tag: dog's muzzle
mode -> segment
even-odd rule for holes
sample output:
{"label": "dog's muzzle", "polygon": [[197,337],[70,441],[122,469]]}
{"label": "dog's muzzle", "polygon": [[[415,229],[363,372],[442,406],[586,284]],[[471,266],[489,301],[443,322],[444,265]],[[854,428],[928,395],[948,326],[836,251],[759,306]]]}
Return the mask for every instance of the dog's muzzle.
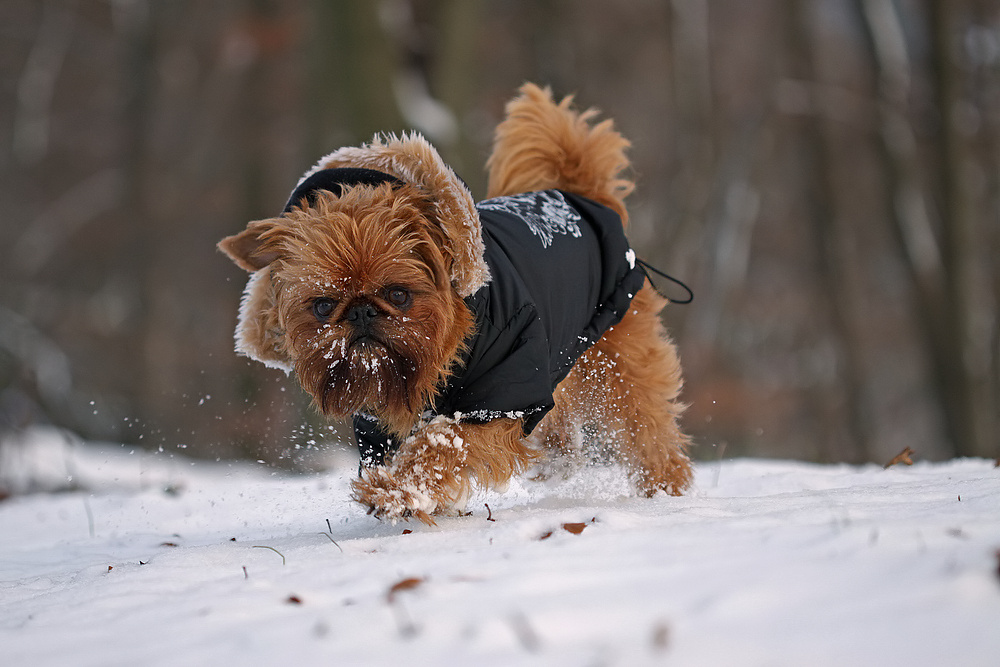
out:
{"label": "dog's muzzle", "polygon": [[375,323],[379,316],[379,311],[371,302],[365,301],[359,301],[351,306],[347,311],[344,317],[347,322],[351,325],[355,333],[355,339],[370,337],[374,334]]}

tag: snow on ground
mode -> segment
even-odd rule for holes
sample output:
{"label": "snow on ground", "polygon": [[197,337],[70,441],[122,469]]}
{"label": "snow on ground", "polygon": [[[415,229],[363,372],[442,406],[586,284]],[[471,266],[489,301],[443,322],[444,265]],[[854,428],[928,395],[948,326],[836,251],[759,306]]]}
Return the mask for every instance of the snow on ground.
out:
{"label": "snow on ground", "polygon": [[437,526],[380,523],[347,499],[353,470],[294,476],[247,464],[210,464],[107,445],[68,445],[55,434],[43,432],[3,451],[0,468],[7,484],[71,480],[85,490],[15,495],[0,504],[0,663],[10,666],[289,664],[384,665],[1000,665],[1000,472],[991,461],[971,459],[895,468],[834,466],[763,460],[730,460],[698,465],[695,490],[686,497],[634,498],[616,468],[590,467],[560,483],[515,481],[505,493],[482,493],[470,502],[471,516],[439,519]]}

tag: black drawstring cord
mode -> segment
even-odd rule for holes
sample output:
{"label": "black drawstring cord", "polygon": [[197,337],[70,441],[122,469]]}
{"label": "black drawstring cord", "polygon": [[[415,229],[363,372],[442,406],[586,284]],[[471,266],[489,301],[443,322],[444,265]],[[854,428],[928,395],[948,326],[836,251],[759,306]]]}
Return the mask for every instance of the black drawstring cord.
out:
{"label": "black drawstring cord", "polygon": [[[638,264],[655,290],[662,296],[672,303],[679,304],[687,304],[692,302],[694,297],[693,291],[683,282],[650,265],[646,262],[637,258]],[[687,298],[684,300],[675,300],[663,294],[656,286],[649,274],[650,270],[672,282],[684,289],[687,293]]]}

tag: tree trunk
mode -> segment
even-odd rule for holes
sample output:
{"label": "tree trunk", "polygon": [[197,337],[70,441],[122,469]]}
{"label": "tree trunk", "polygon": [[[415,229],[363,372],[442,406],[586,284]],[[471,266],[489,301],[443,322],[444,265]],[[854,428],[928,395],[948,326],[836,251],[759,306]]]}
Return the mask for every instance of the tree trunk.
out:
{"label": "tree trunk", "polygon": [[[826,460],[859,462],[872,459],[872,421],[866,398],[866,377],[862,355],[863,347],[857,332],[858,323],[853,317],[854,308],[849,258],[841,251],[845,230],[838,220],[834,157],[829,147],[821,101],[817,99],[816,91],[821,84],[815,61],[814,37],[808,7],[797,0],[788,0],[789,61],[795,78],[805,82],[809,97],[808,111],[799,122],[797,144],[805,172],[807,205],[811,218],[820,278],[829,307],[829,315],[838,361],[843,407],[838,410],[833,394],[838,388],[832,386],[817,401],[820,405],[820,419],[827,422],[823,455]],[[844,420],[846,442],[838,442],[836,421]]]}

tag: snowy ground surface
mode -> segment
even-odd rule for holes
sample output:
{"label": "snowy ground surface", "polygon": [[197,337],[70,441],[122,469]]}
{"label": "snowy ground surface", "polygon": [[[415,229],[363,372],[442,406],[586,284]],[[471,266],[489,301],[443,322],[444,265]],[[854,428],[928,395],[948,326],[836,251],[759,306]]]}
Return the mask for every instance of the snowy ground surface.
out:
{"label": "snowy ground surface", "polygon": [[69,445],[55,435],[39,433],[24,446],[5,446],[0,466],[5,485],[64,483],[69,475],[81,490],[17,495],[0,502],[0,664],[12,666],[117,665],[894,665],[1000,665],[1000,472],[990,460],[966,460],[886,469],[733,459],[699,466],[695,491],[685,497],[634,498],[616,469],[590,466],[569,482],[514,482],[506,493],[481,494],[470,503],[471,516],[439,519],[437,526],[379,523],[348,500],[351,471],[292,477],[260,466],[199,463],[107,445]]}

